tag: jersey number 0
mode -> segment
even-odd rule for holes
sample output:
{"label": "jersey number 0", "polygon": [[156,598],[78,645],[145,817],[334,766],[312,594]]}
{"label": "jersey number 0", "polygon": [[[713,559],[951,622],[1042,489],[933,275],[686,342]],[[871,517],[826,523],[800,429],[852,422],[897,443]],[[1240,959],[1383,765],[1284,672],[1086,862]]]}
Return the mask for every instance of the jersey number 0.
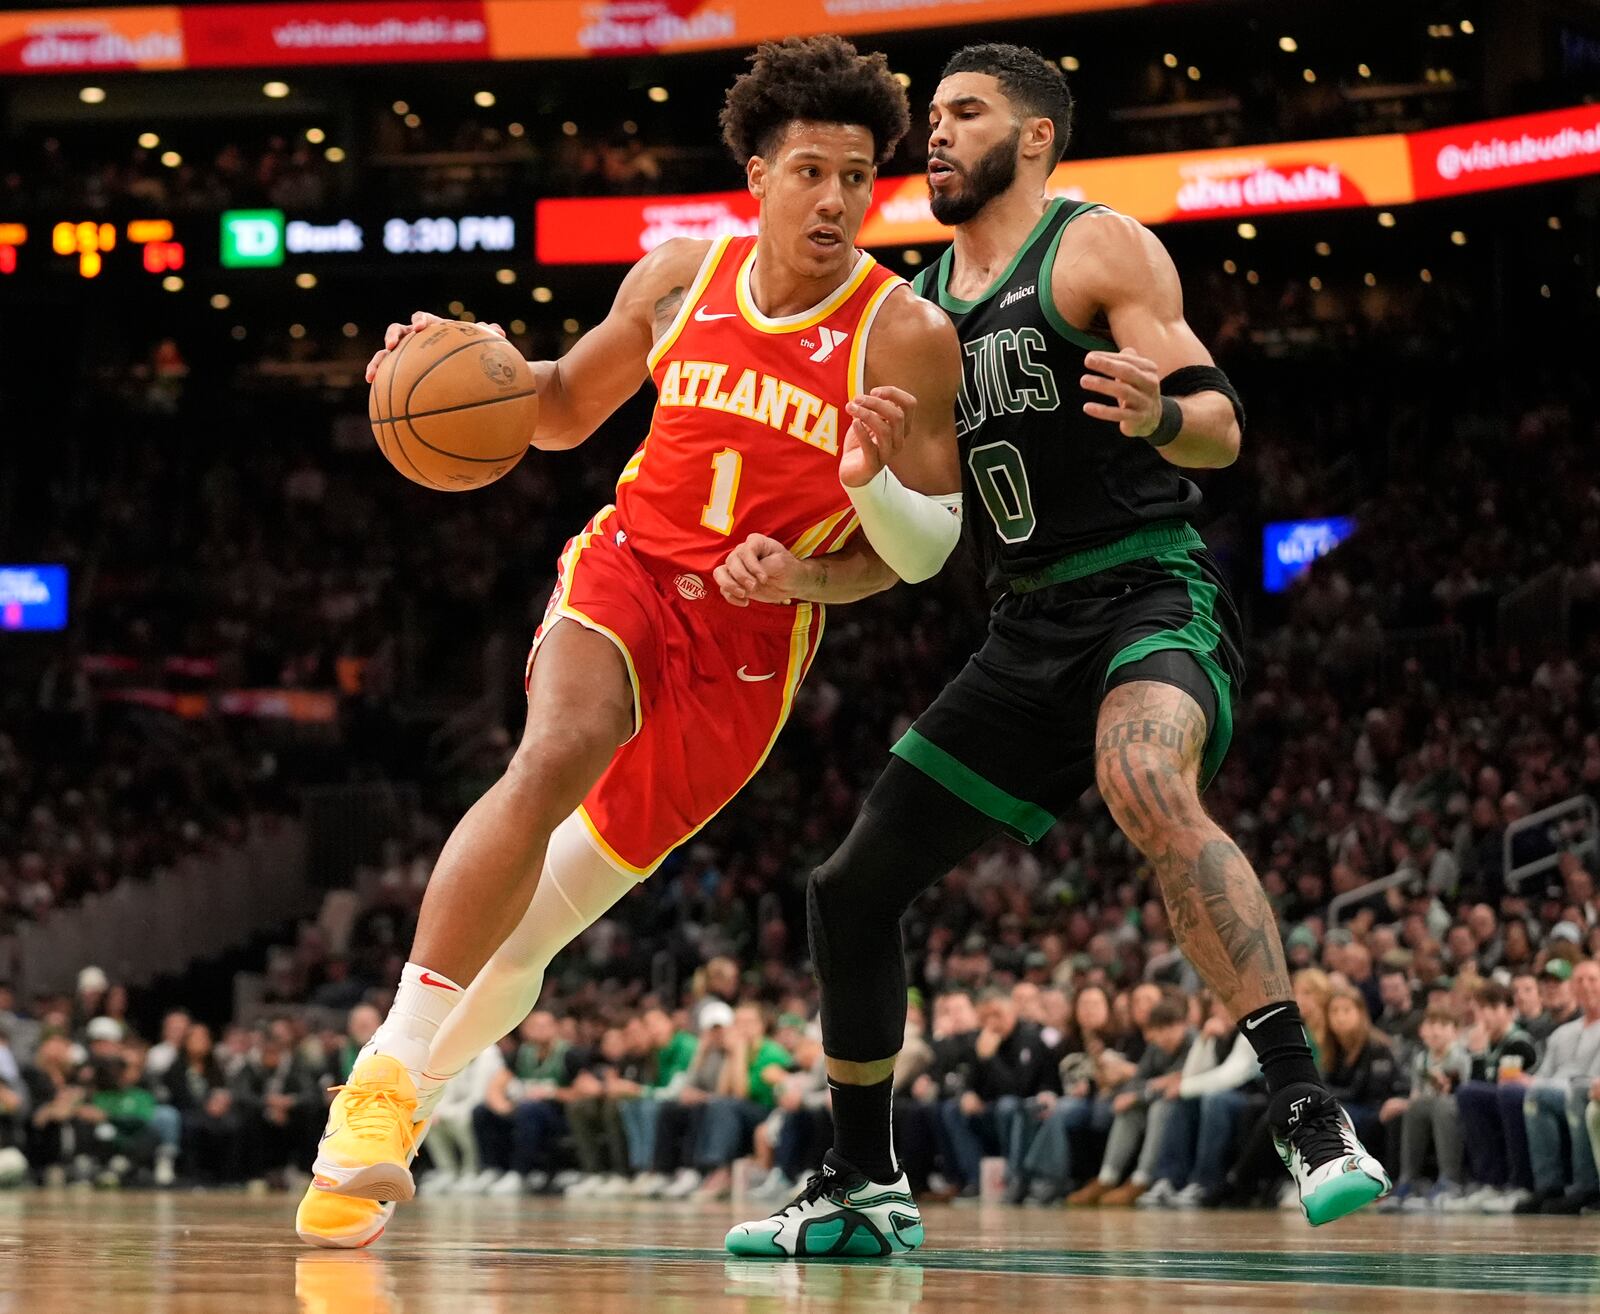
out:
{"label": "jersey number 0", "polygon": [[1032,536],[1036,523],[1027,476],[1021,452],[1009,441],[997,441],[972,448],[967,459],[979,493],[1002,540],[1013,544],[1023,542]]}

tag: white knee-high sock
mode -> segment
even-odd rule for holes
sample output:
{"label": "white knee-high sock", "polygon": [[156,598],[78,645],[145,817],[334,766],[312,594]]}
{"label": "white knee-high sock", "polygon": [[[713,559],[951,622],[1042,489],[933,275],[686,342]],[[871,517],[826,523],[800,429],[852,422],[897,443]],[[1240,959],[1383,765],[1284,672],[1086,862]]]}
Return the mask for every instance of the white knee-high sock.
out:
{"label": "white knee-high sock", "polygon": [[546,969],[556,954],[589,927],[634,886],[637,877],[620,872],[598,855],[576,815],[568,817],[552,834],[541,879],[522,919],[481,971],[435,1034],[419,1081],[418,1119],[428,1117],[442,1094],[444,1083],[467,1066],[476,1055],[516,1028],[536,1005]]}

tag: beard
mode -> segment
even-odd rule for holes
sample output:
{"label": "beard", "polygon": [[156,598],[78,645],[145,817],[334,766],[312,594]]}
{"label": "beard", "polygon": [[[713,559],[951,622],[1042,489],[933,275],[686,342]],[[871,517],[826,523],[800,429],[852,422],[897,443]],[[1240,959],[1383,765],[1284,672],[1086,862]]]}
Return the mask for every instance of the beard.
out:
{"label": "beard", "polygon": [[999,143],[983,155],[970,170],[960,172],[962,184],[958,190],[934,191],[930,186],[930,205],[934,218],[942,224],[953,227],[974,219],[989,202],[1009,189],[1017,176],[1017,153],[1021,129],[1017,127],[1008,139]]}

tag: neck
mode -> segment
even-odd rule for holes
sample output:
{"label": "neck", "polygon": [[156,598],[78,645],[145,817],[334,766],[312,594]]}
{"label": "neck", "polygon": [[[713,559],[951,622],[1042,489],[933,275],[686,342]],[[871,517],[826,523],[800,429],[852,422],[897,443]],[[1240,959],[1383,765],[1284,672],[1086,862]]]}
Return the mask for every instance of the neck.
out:
{"label": "neck", "polygon": [[954,229],[955,260],[965,272],[997,271],[1009,262],[1049,206],[1049,198],[1044,195],[1042,184],[1025,184],[1020,181],[1005,192],[991,199],[977,216]]}
{"label": "neck", "polygon": [[750,292],[757,309],[768,318],[779,319],[806,311],[824,300],[847,280],[857,257],[853,248],[845,248],[849,257],[840,268],[819,276],[808,276],[785,265],[772,251],[764,240],[758,240],[755,260],[750,273]]}

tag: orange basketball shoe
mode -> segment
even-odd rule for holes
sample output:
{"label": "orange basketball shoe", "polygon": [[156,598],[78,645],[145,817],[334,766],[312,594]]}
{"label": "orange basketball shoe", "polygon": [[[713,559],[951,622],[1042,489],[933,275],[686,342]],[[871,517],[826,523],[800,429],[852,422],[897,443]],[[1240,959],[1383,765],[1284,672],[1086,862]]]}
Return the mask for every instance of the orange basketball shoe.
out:
{"label": "orange basketball shoe", "polygon": [[296,1231],[301,1240],[311,1246],[329,1249],[357,1249],[371,1244],[379,1238],[393,1215],[396,1204],[334,1194],[309,1185],[298,1207],[295,1220]]}
{"label": "orange basketball shoe", "polygon": [[415,1196],[415,1185],[409,1165],[416,1149],[421,1128],[414,1122],[418,1101],[417,1091],[403,1064],[385,1055],[375,1054],[357,1063],[346,1084],[333,1089],[337,1091],[313,1167],[313,1190],[386,1203],[409,1201]]}

